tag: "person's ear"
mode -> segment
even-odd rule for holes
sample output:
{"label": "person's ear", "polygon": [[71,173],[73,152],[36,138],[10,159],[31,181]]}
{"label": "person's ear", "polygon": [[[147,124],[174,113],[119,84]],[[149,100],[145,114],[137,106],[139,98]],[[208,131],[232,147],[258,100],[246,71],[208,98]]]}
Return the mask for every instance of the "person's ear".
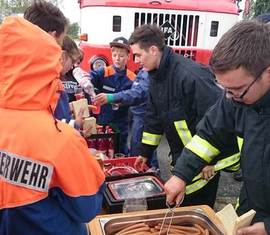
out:
{"label": "person's ear", "polygon": [[63,67],[64,63],[66,63],[67,59],[68,59],[68,55],[66,51],[64,50],[62,50],[61,61]]}
{"label": "person's ear", "polygon": [[52,31],[48,32],[48,33],[57,40],[58,39],[57,34],[57,32],[55,31]]}
{"label": "person's ear", "polygon": [[155,45],[151,45],[153,46],[150,46],[149,50],[152,55],[156,56],[157,55],[159,51],[158,47],[155,46]]}
{"label": "person's ear", "polygon": [[48,32],[56,41],[61,48],[63,43],[63,39],[62,35],[58,35],[56,31],[52,31]]}

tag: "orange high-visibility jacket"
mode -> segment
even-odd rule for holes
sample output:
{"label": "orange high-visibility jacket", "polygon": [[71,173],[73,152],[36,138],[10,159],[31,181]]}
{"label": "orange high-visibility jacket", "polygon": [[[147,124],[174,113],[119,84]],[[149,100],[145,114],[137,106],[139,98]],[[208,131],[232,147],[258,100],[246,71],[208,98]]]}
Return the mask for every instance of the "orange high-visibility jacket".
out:
{"label": "orange high-visibility jacket", "polygon": [[0,235],[22,235],[27,234],[44,235],[51,234],[56,235],[85,234],[85,227],[83,223],[92,219],[100,211],[102,200],[102,193],[104,182],[104,174],[95,159],[90,155],[85,141],[76,130],[64,123],[56,121],[53,117],[52,112],[56,105],[59,96],[58,91],[62,89],[59,75],[61,68],[61,49],[56,42],[53,37],[31,23],[19,17],[7,17],[0,26]]}

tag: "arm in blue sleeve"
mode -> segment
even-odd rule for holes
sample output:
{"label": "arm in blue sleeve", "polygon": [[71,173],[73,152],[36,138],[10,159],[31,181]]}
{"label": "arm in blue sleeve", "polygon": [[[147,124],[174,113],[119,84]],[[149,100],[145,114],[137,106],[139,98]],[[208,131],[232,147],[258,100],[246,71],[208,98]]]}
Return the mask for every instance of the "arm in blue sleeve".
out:
{"label": "arm in blue sleeve", "polygon": [[[182,179],[187,183],[190,183],[194,177],[200,172],[203,167],[209,163],[206,159],[205,154],[211,161],[215,161],[215,158],[221,155],[225,156],[229,156],[239,152],[235,134],[233,130],[235,121],[233,115],[235,111],[232,105],[228,104],[232,101],[228,101],[225,97],[220,100],[213,106],[209,110],[202,119],[197,126],[197,132],[190,142],[186,145],[176,163],[173,170],[173,174]],[[202,145],[195,139],[198,137],[203,140],[203,145],[206,149],[202,151],[195,150]],[[212,156],[208,156],[207,149],[210,145],[219,151],[213,152]]]}
{"label": "arm in blue sleeve", "polygon": [[94,70],[90,72],[91,82],[95,88],[99,90],[100,92],[102,88],[102,80],[104,77],[104,68],[99,68],[98,70],[94,71]]}
{"label": "arm in blue sleeve", "polygon": [[103,194],[105,187],[105,183],[103,183],[103,184],[99,189],[99,190],[96,194],[92,195],[83,196],[75,197],[71,197],[67,195],[59,188],[53,189],[51,193],[52,196],[55,196],[60,203],[59,203],[63,208],[66,212],[68,214],[72,217],[73,220],[81,223],[85,223],[88,222],[94,218],[101,210],[102,202],[103,198]]}
{"label": "arm in blue sleeve", "polygon": [[[146,133],[162,136],[164,132],[163,124],[162,123],[158,117],[157,113],[157,109],[153,101],[152,96],[150,91],[149,95],[146,112],[144,120],[144,126],[143,135]],[[154,151],[158,146],[159,145],[152,145],[144,143],[143,139],[140,151],[141,152],[140,155],[142,155],[144,157],[151,157]]]}
{"label": "arm in blue sleeve", "polygon": [[139,104],[146,101],[148,97],[149,83],[148,73],[143,71],[137,75],[137,76],[131,88],[131,89],[126,90],[116,93],[112,94],[112,101],[115,103],[121,103],[121,104],[130,106]]}

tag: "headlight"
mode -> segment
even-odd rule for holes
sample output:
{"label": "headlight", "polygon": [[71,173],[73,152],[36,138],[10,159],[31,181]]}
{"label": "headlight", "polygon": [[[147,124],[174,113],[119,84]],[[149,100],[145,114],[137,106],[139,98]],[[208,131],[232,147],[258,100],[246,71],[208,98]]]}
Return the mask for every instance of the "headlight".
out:
{"label": "headlight", "polygon": [[96,57],[92,59],[91,60],[90,62],[91,70],[97,70],[98,68],[107,66],[107,62],[106,59],[105,59],[102,57]]}

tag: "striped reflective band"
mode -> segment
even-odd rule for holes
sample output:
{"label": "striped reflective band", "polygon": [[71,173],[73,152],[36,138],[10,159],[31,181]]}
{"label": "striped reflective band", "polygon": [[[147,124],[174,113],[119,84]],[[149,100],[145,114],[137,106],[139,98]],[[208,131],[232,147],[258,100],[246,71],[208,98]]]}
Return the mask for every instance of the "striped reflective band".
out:
{"label": "striped reflective band", "polygon": [[162,136],[160,135],[152,134],[145,132],[143,132],[142,141],[142,143],[155,146],[159,145],[160,141]]}
{"label": "striped reflective band", "polygon": [[214,169],[215,171],[219,171],[223,169],[227,168],[237,163],[238,161],[239,163],[240,157],[240,153],[237,153],[231,156],[226,158],[219,161],[215,164]]}
{"label": "striped reflective band", "polygon": [[239,137],[237,137],[238,147],[239,147],[239,151],[241,151],[243,144],[243,138]]}
{"label": "striped reflective band", "polygon": [[238,171],[240,168],[240,162],[238,163],[237,164],[230,167],[227,167],[226,170],[233,171]]}
{"label": "striped reflective band", "polygon": [[185,147],[193,152],[197,155],[204,160],[209,163],[213,160],[214,157],[220,153],[220,151],[213,146],[208,142],[197,135],[195,135],[192,139]]}
{"label": "striped reflective band", "polygon": [[186,193],[187,195],[199,190],[200,189],[204,187],[209,181],[204,179],[201,179],[197,181],[192,184],[186,186]]}
{"label": "striped reflective band", "polygon": [[188,128],[187,124],[185,120],[180,120],[182,121],[175,121],[174,124],[177,132],[184,146],[189,142],[191,141],[192,137],[192,136]]}
{"label": "striped reflective band", "polygon": [[[217,162],[214,166],[214,171],[216,172],[226,168],[230,170],[235,171],[239,169],[240,163],[236,164],[240,159],[240,153],[238,153],[231,156],[221,160]],[[199,174],[193,178],[193,182],[201,178],[202,177],[202,173]],[[234,165],[235,164],[237,165]]]}
{"label": "striped reflective band", "polygon": [[238,197],[236,202],[235,209],[236,211],[238,209],[240,205],[239,202],[239,197]]}

